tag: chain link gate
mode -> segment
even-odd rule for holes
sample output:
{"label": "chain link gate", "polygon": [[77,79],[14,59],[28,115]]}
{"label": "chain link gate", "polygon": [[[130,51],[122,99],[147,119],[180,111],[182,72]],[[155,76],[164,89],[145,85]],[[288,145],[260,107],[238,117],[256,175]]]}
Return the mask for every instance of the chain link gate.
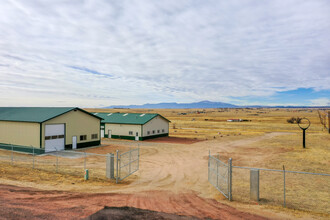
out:
{"label": "chain link gate", "polygon": [[208,167],[208,181],[219,191],[228,199],[231,201],[232,199],[232,161],[231,157],[228,161],[228,165],[210,154],[210,150],[209,152]]}
{"label": "chain link gate", "polygon": [[122,180],[131,175],[135,172],[139,170],[139,161],[140,153],[139,148],[137,148],[120,154],[118,150],[117,151],[117,164],[116,162],[117,170],[116,183],[117,183]]}

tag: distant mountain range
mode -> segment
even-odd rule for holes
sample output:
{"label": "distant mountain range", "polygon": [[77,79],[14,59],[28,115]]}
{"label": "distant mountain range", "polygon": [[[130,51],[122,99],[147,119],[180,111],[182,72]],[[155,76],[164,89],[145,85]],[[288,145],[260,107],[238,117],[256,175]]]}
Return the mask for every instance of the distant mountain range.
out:
{"label": "distant mountain range", "polygon": [[176,102],[170,103],[165,103],[149,104],[149,103],[141,105],[126,105],[110,106],[106,108],[121,108],[140,109],[180,109],[199,108],[236,108],[240,106],[238,106],[226,103],[220,102],[200,101],[202,102],[188,103],[174,103]]}
{"label": "distant mountain range", "polygon": [[211,108],[249,108],[247,107],[254,108],[329,108],[329,106],[264,106],[260,105],[248,106],[243,106],[235,105],[227,103],[220,102],[202,101],[201,102],[187,103],[165,103],[149,104],[149,103],[141,105],[119,105],[104,107],[106,108],[110,108],[131,109],[188,109],[192,108],[196,109]]}

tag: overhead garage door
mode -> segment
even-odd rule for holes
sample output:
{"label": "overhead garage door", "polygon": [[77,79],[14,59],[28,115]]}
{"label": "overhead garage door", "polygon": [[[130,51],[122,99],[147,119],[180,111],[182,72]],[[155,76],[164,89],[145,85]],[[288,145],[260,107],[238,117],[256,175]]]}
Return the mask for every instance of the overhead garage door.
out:
{"label": "overhead garage door", "polygon": [[54,124],[52,125],[45,125],[45,152],[64,150],[65,146],[64,138],[65,136],[65,128],[64,124]]}

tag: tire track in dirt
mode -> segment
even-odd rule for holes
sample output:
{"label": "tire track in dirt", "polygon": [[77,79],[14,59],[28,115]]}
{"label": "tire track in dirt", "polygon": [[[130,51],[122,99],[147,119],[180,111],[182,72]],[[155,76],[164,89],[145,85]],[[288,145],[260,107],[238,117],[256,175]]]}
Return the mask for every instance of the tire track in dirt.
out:
{"label": "tire track in dirt", "polygon": [[[219,198],[219,192],[207,182],[207,158],[209,149],[213,152],[230,152],[231,148],[235,148],[253,143],[265,139],[274,137],[281,134],[275,134],[271,133],[260,137],[256,137],[243,140],[221,142],[211,141],[200,142],[188,145],[160,144],[153,146],[149,143],[145,146],[141,143],[141,156],[140,169],[135,178],[135,181],[104,188],[94,188],[98,191],[107,193],[80,193],[57,191],[40,191],[30,188],[23,188],[4,185],[0,185],[0,202],[6,204],[0,208],[0,216],[9,216],[12,214],[7,210],[17,209],[17,212],[24,216],[24,209],[29,213],[33,213],[28,217],[54,215],[58,218],[68,219],[85,217],[101,209],[105,206],[132,206],[138,208],[198,217],[202,218],[225,219],[264,219],[262,217],[239,211],[236,209],[218,202],[212,198]],[[88,191],[93,192],[93,187]],[[29,203],[35,204],[30,207]]]}

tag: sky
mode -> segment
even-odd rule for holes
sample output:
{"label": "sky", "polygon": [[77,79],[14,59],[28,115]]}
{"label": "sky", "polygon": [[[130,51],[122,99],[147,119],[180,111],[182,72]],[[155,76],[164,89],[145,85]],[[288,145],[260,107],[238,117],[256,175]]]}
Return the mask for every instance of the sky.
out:
{"label": "sky", "polygon": [[150,1],[138,0],[120,1],[98,0],[66,0],[52,1],[0,0],[0,106],[59,106],[102,107],[118,105],[170,102],[186,103],[206,100],[243,105],[330,105],[330,0],[306,0],[268,0],[194,1],[182,0]]}

